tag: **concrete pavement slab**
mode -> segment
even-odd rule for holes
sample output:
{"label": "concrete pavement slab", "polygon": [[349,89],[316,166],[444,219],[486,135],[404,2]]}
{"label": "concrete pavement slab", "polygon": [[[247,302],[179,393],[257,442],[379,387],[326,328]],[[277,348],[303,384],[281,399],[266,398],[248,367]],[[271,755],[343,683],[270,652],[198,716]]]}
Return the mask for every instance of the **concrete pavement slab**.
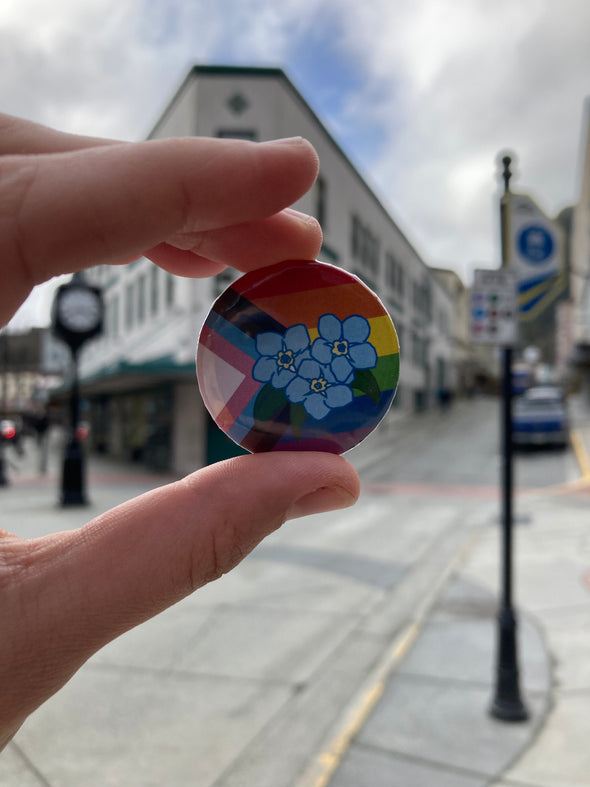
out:
{"label": "concrete pavement slab", "polygon": [[368,557],[340,550],[321,549],[285,544],[275,542],[261,545],[258,551],[257,555],[267,560],[310,567],[319,570],[344,576],[360,583],[387,589],[392,587],[398,583],[405,572],[406,566],[399,565],[392,560],[374,557]]}
{"label": "concrete pavement slab", "polygon": [[[497,627],[496,619],[485,620],[464,620],[428,623],[423,629],[418,641],[400,667],[399,674],[430,677],[443,680],[472,682],[491,686],[495,675]],[[526,669],[521,671],[522,685],[527,692],[548,692],[551,684],[551,673],[550,662],[544,642],[538,629],[530,620],[520,617],[519,640],[521,655],[526,654]]]}
{"label": "concrete pavement slab", "polygon": [[482,787],[486,787],[488,780],[486,776],[465,774],[456,769],[443,770],[438,766],[433,766],[424,762],[401,758],[386,752],[356,746],[346,756],[337,775],[331,783],[331,787],[408,787]]}
{"label": "concrete pavement slab", "polygon": [[312,609],[317,612],[355,615],[363,613],[382,593],[381,588],[361,585],[335,573],[321,573],[311,567],[292,565],[265,560],[263,554],[255,550],[249,557],[230,573],[202,588],[196,593],[182,600],[178,605],[190,609],[238,603],[254,605],[266,608],[297,611]]}
{"label": "concrete pavement slab", "polygon": [[219,608],[210,623],[197,633],[189,645],[178,658],[175,668],[185,671],[296,684],[307,681],[324,659],[328,658],[357,624],[354,618],[291,610],[287,614],[283,610],[236,605]]}
{"label": "concrete pavement slab", "polygon": [[48,787],[48,782],[43,778],[42,774],[37,773],[31,762],[24,756],[19,747],[14,744],[10,744],[2,753],[0,760],[0,784],[4,787],[10,787],[13,785],[18,785],[18,787]]}
{"label": "concrete pavement slab", "polygon": [[426,761],[435,766],[460,769],[492,777],[501,775],[530,740],[543,713],[546,698],[531,694],[528,699],[533,720],[521,725],[506,725],[490,717],[487,712],[490,701],[490,691],[488,686],[443,680],[432,680],[397,674],[387,688],[377,708],[357,738],[362,745]]}
{"label": "concrete pavement slab", "polygon": [[[291,694],[291,689],[286,686],[173,672],[106,667],[95,664],[87,667],[25,723],[18,736],[18,746],[33,764],[37,764],[47,783],[61,787],[119,787],[125,785],[191,787],[209,787],[232,761],[251,743],[258,733],[278,712]],[[84,706],[78,700],[81,692],[86,699]]]}
{"label": "concrete pavement slab", "polygon": [[536,787],[588,787],[590,783],[590,693],[586,691],[571,695],[565,694],[560,697],[539,735],[522,758],[505,776],[508,782],[522,783]]}
{"label": "concrete pavement slab", "polygon": [[351,687],[356,686],[378,659],[386,644],[382,639],[367,636],[351,635],[338,649],[330,660],[325,662],[307,685],[303,686],[270,722],[218,780],[214,787],[292,787],[317,751],[343,708],[350,699]]}
{"label": "concrete pavement slab", "polygon": [[588,569],[588,557],[553,554],[544,557],[521,561],[519,569],[519,601],[522,607],[534,613],[550,610],[557,610],[573,606],[583,606],[588,603],[588,592],[583,583],[584,572]]}
{"label": "concrete pavement slab", "polygon": [[87,663],[106,666],[159,670],[172,670],[179,664],[184,654],[192,645],[214,613],[213,609],[201,608],[187,609],[177,605],[115,639],[95,654]]}
{"label": "concrete pavement slab", "polygon": [[540,618],[545,630],[548,634],[550,651],[554,666],[554,677],[556,685],[560,691],[565,692],[587,691],[589,695],[589,714],[590,712],[590,610],[586,607],[564,608],[544,613]]}

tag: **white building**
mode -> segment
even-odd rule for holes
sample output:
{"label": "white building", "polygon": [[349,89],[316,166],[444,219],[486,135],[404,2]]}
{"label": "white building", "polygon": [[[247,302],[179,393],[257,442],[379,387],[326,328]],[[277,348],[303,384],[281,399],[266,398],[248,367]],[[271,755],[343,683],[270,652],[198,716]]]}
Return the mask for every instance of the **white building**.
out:
{"label": "white building", "polygon": [[[378,293],[392,315],[400,340],[401,374],[395,408],[418,409],[431,405],[439,388],[455,389],[452,352],[453,301],[444,286],[436,279],[370,188],[280,69],[194,66],[157,123],[149,138],[184,136],[237,137],[260,141],[297,135],[308,138],[319,154],[322,169],[314,187],[294,207],[318,217],[325,235],[320,258],[357,274]],[[212,280],[175,278],[144,259],[123,267],[100,267],[91,272],[92,281],[104,287],[107,326],[104,336],[90,345],[82,357],[83,390],[93,403],[94,431],[104,448],[116,454],[135,452],[151,464],[184,473],[220,455],[218,442],[222,439],[204,411],[197,389],[194,360],[198,333],[213,300],[234,276],[229,270]]]}

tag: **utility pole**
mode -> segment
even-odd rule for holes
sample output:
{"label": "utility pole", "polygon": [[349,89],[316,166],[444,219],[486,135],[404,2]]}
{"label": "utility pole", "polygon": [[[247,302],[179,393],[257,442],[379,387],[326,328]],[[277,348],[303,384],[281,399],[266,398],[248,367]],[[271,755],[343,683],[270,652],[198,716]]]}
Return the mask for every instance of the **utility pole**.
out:
{"label": "utility pole", "polygon": [[[503,378],[502,391],[502,431],[503,453],[502,476],[502,592],[498,617],[498,644],[495,694],[490,709],[491,716],[504,721],[525,721],[530,717],[520,695],[517,644],[517,622],[512,603],[513,551],[513,455],[512,428],[512,366],[513,348],[505,345],[502,349]],[[506,155],[502,158],[504,191],[500,203],[502,268],[510,265],[509,205],[510,201],[511,157]]]}

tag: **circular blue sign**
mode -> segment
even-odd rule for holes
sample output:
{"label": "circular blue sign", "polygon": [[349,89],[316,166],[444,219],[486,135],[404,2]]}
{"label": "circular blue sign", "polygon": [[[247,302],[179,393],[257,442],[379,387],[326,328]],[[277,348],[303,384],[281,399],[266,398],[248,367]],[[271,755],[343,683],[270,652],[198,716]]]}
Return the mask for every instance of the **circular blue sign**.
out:
{"label": "circular blue sign", "polygon": [[543,226],[537,225],[530,225],[521,230],[518,236],[517,241],[518,248],[520,255],[530,263],[535,264],[540,264],[544,262],[552,256],[554,249],[554,241],[552,236]]}

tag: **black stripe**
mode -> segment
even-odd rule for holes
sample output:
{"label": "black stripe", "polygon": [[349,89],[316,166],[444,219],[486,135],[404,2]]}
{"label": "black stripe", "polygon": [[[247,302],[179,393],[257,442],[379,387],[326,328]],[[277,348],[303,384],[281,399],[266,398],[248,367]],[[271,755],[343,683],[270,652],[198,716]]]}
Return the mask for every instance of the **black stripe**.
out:
{"label": "black stripe", "polygon": [[283,335],[286,330],[285,326],[273,318],[243,296],[230,287],[220,296],[214,304],[212,310],[231,323],[245,334],[253,338],[259,333],[266,332],[275,332]]}

